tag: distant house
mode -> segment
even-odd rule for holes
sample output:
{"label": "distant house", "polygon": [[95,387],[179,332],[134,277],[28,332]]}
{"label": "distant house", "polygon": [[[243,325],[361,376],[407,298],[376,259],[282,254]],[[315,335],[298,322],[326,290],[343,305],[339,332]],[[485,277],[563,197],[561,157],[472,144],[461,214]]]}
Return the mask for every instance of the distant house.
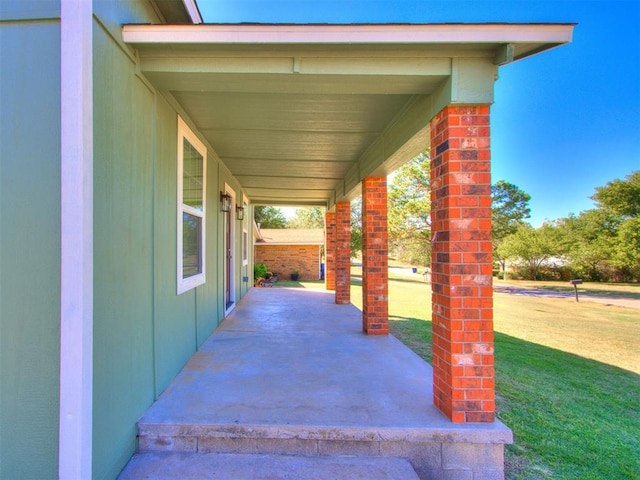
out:
{"label": "distant house", "polygon": [[264,263],[271,272],[279,274],[280,279],[288,279],[293,271],[298,271],[301,279],[314,280],[321,278],[322,251],[324,244],[324,229],[263,229],[255,228],[254,233],[254,253],[255,263]]}

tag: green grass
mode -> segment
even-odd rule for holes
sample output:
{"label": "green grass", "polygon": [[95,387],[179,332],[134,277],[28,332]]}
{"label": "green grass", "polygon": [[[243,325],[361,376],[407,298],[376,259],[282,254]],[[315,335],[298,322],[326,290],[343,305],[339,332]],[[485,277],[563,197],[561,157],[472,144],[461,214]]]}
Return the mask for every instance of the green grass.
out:
{"label": "green grass", "polygon": [[[507,479],[640,479],[640,311],[585,302],[577,304],[567,299],[532,298],[497,294],[494,298],[497,402],[498,417],[514,431],[515,444],[505,447],[505,474]],[[392,333],[427,361],[431,362],[431,291],[420,277],[390,275],[389,290],[390,328]],[[361,309],[361,286],[356,280],[352,286],[352,302]],[[640,286],[627,286],[635,290],[631,294],[639,293]],[[352,275],[357,279],[359,271],[355,268]]]}

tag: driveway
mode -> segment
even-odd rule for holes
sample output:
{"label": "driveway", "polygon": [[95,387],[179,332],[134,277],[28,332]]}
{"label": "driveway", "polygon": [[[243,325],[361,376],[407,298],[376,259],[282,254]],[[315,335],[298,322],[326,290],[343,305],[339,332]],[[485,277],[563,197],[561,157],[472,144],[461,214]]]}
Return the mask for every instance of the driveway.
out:
{"label": "driveway", "polygon": [[[558,291],[525,287],[515,286],[494,285],[494,293],[534,297],[559,298],[566,298],[575,299],[575,293],[568,291]],[[615,296],[610,296],[593,294],[586,292],[579,292],[579,301],[587,301],[599,303],[606,305],[610,305],[636,309],[640,309],[640,300],[634,298]]]}

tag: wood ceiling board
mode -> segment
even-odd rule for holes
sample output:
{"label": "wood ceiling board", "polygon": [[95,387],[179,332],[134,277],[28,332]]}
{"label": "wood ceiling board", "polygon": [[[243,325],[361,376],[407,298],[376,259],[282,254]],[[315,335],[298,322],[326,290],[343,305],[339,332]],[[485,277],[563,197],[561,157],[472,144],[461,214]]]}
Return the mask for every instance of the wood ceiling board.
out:
{"label": "wood ceiling board", "polygon": [[289,200],[294,201],[298,199],[312,200],[326,203],[327,199],[333,194],[333,190],[305,190],[303,189],[287,190],[254,188],[249,188],[245,190],[250,199],[257,198],[263,198]]}
{"label": "wood ceiling board", "polygon": [[371,142],[378,137],[374,134],[368,134],[312,132],[290,132],[282,131],[200,130],[223,160],[226,156],[255,159],[263,157],[287,160],[295,160],[301,158],[312,160],[345,159],[357,159]]}
{"label": "wood ceiling board", "polygon": [[240,182],[244,188],[286,189],[322,190],[332,190],[336,183],[336,179],[331,179],[312,177],[275,177],[253,176],[242,176],[234,175]]}
{"label": "wood ceiling board", "polygon": [[200,129],[225,129],[311,131],[330,132],[335,131],[380,133],[411,97],[406,95],[343,95],[277,94],[202,92],[173,92],[174,98],[189,111],[192,119]]}
{"label": "wood ceiling board", "polygon": [[283,165],[283,160],[259,160],[251,159],[223,158],[225,164],[235,176],[251,175],[266,176],[272,176],[276,174],[284,177],[288,176],[299,177],[303,176],[318,177],[337,179],[341,179],[349,169],[353,163],[344,161],[326,162],[322,161],[318,162],[314,161],[286,160]]}

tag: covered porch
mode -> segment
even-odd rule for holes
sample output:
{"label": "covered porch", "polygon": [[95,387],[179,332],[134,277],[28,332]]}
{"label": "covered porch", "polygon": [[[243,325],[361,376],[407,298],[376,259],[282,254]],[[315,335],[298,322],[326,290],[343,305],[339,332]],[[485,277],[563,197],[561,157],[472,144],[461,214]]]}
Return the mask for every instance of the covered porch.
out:
{"label": "covered porch", "polygon": [[[123,41],[136,51],[141,73],[178,111],[183,113],[240,185],[249,205],[325,206],[326,288],[335,292],[335,304],[350,304],[350,201],[362,194],[363,307],[361,329],[369,335],[388,335],[387,262],[387,176],[421,152],[430,151],[431,226],[434,342],[434,403],[454,423],[495,421],[492,302],[490,105],[500,66],[570,42],[573,24],[479,24],[387,25],[127,25],[122,28]],[[225,274],[234,273],[233,252],[226,245]],[[225,238],[233,238],[234,222],[222,228]]]}
{"label": "covered porch", "polygon": [[[207,147],[207,160],[239,185],[235,212],[257,205],[325,206],[326,291],[250,290],[222,324],[139,423],[139,451],[123,478],[137,478],[146,457],[160,461],[164,473],[177,457],[179,469],[202,462],[207,472],[226,455],[278,455],[317,459],[345,456],[405,459],[421,478],[503,478],[503,444],[512,440],[510,430],[495,419],[491,233],[490,107],[499,67],[571,41],[572,25],[124,25],[122,42],[133,51],[139,73]],[[387,176],[426,148],[430,150],[433,347],[433,370],[388,334],[388,297]],[[224,252],[214,280],[226,284],[227,297],[250,277],[252,259],[244,258],[240,266],[235,230],[241,228],[228,205],[217,218],[218,228],[206,251]],[[350,201],[362,194],[363,239],[363,311],[350,304]],[[225,181],[207,193],[212,210],[218,210],[217,196],[231,198]],[[250,465],[245,458],[231,463]]]}
{"label": "covered porch", "polygon": [[[333,293],[314,289],[276,288],[250,291],[138,423],[139,451],[121,475],[122,479],[153,478],[177,478],[188,474],[196,478],[283,478],[290,467],[298,478],[408,478],[414,469],[419,478],[501,478],[503,469],[503,444],[512,442],[512,432],[500,422],[468,424],[451,422],[433,403],[432,368],[393,336],[368,336],[361,333],[362,312],[353,305],[336,305]],[[269,477],[270,467],[279,473],[274,477]]]}

